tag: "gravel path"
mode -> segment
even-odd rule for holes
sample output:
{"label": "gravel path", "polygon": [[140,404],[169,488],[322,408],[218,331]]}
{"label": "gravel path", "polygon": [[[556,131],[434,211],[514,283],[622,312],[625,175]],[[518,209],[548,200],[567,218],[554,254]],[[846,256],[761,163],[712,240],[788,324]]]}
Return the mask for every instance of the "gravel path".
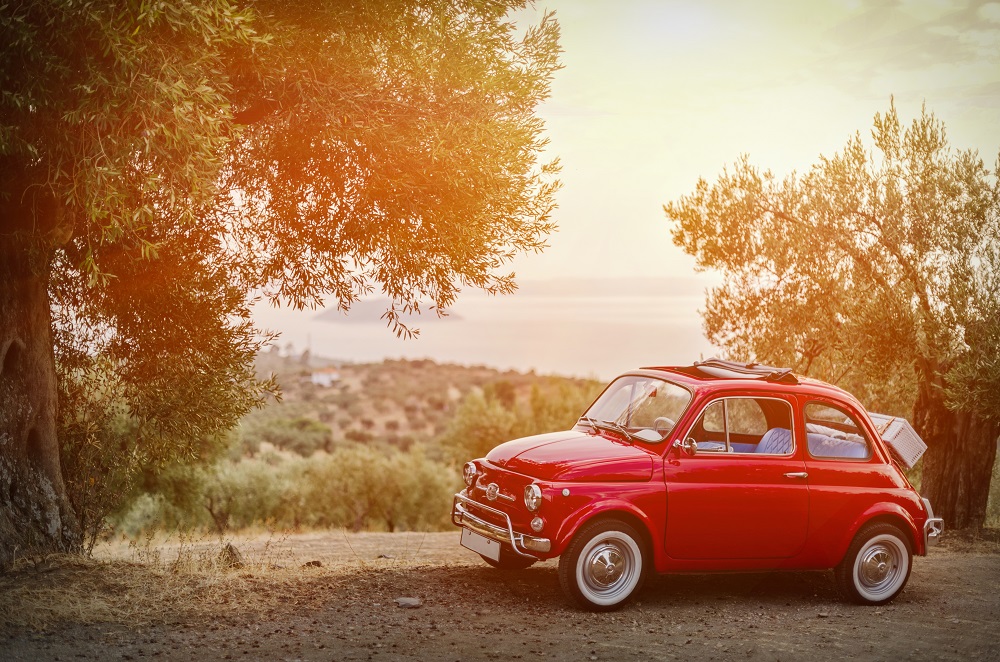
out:
{"label": "gravel path", "polygon": [[[83,625],[65,622],[43,632],[0,632],[0,660],[186,660],[190,659],[357,660],[671,660],[1000,660],[1000,555],[995,547],[936,547],[927,558],[917,558],[908,588],[893,604],[876,609],[849,605],[836,596],[830,573],[675,576],[652,578],[636,602],[616,613],[596,615],[579,611],[567,604],[559,589],[555,562],[542,563],[524,571],[506,573],[489,568],[457,544],[458,532],[430,534],[301,534],[278,541],[264,537],[236,541],[246,555],[258,554],[298,564],[317,559],[323,565],[297,585],[303,601],[293,599],[262,615],[220,609],[216,618],[184,620],[140,627],[124,622]],[[98,551],[104,558],[126,558],[136,551],[115,545]],[[423,603],[418,609],[399,608],[396,597],[416,597]],[[163,556],[207,542],[160,548]]]}

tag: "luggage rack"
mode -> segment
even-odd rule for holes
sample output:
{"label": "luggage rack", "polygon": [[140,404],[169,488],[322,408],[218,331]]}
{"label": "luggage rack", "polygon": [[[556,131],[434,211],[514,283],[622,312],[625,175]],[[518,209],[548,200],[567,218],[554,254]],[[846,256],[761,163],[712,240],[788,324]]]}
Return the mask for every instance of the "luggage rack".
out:
{"label": "luggage rack", "polygon": [[799,384],[798,380],[793,373],[791,368],[783,368],[754,363],[740,363],[713,358],[703,361],[697,361],[689,368],[679,368],[684,372],[693,376],[705,376],[724,379],[754,379],[771,382],[777,382],[789,384]]}

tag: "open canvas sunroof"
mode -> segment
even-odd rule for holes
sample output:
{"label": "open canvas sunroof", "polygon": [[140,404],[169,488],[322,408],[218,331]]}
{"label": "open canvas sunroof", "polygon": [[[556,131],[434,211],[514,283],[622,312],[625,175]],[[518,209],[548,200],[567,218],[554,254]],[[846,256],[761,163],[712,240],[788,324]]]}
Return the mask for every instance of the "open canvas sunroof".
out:
{"label": "open canvas sunroof", "polygon": [[681,369],[685,372],[694,376],[704,376],[721,379],[752,379],[793,384],[797,385],[798,381],[792,372],[791,368],[783,368],[754,363],[740,363],[712,358],[705,361],[696,362],[689,368]]}

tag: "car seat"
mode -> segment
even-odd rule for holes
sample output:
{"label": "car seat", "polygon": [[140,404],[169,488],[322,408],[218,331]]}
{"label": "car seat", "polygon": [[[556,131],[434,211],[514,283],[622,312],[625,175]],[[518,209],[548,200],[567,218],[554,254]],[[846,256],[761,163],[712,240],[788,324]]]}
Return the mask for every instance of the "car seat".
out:
{"label": "car seat", "polygon": [[782,455],[790,453],[792,449],[792,437],[791,430],[784,428],[772,428],[765,433],[758,444],[754,452],[760,454],[769,454]]}

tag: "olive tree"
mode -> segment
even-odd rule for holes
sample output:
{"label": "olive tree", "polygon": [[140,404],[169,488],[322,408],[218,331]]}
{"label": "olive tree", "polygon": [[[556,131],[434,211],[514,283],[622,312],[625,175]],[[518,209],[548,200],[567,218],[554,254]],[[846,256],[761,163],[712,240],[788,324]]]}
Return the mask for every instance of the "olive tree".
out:
{"label": "olive tree", "polygon": [[556,164],[539,160],[545,141],[536,111],[558,66],[558,28],[551,16],[522,31],[508,17],[523,1],[428,0],[234,3],[227,0],[139,1],[26,0],[0,8],[0,566],[19,553],[78,548],[83,502],[111,471],[128,468],[117,489],[128,489],[129,478],[164,464],[207,457],[221,434],[274,385],[255,379],[250,361],[267,336],[254,327],[249,310],[256,299],[298,307],[330,302],[346,310],[360,296],[377,289],[393,301],[385,319],[400,334],[399,313],[448,307],[465,286],[506,294],[515,284],[503,267],[519,252],[541,250],[550,231]]}
{"label": "olive tree", "polygon": [[780,177],[752,165],[745,156],[711,183],[700,179],[694,191],[665,206],[675,243],[696,258],[698,266],[720,271],[724,281],[709,293],[704,319],[708,338],[736,358],[791,365],[803,374],[817,376],[854,391],[870,406],[911,414],[915,427],[928,444],[920,488],[951,527],[979,527],[983,523],[1000,427],[1000,362],[1000,193],[997,170],[990,171],[975,151],[950,148],[943,123],[925,109],[905,128],[894,106],[875,116],[871,143],[856,134],[839,153],[821,159],[805,173]]}

